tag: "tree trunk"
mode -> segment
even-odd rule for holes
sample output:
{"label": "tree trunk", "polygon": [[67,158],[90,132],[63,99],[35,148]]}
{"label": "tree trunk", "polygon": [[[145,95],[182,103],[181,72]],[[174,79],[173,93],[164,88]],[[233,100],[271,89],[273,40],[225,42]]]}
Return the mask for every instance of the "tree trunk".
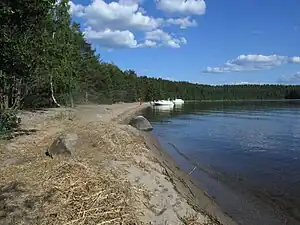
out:
{"label": "tree trunk", "polygon": [[87,105],[88,102],[88,92],[85,92],[85,101]]}
{"label": "tree trunk", "polygon": [[70,100],[71,108],[74,108],[74,104],[73,97],[71,92],[71,90],[69,94]]}
{"label": "tree trunk", "polygon": [[60,103],[59,105],[54,96],[53,82],[52,79],[52,75],[50,75],[50,85],[51,97],[53,101],[56,105],[58,107],[60,107]]}

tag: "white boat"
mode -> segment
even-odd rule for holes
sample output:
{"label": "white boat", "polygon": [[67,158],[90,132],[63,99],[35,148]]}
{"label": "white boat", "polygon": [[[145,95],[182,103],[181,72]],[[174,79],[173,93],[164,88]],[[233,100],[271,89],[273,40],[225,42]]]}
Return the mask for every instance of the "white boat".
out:
{"label": "white boat", "polygon": [[167,100],[160,100],[156,101],[152,101],[151,104],[155,106],[162,106],[166,105],[173,106],[174,105],[173,101]]}
{"label": "white boat", "polygon": [[184,104],[184,100],[180,99],[176,99],[172,101],[174,102],[172,103],[177,104]]}

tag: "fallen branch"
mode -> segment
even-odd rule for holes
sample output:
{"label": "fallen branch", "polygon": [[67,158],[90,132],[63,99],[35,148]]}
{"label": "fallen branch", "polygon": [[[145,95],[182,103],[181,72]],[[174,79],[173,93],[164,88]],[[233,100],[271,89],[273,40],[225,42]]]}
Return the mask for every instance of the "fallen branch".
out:
{"label": "fallen branch", "polygon": [[190,175],[196,170],[197,166],[196,166],[189,172],[189,176]]}

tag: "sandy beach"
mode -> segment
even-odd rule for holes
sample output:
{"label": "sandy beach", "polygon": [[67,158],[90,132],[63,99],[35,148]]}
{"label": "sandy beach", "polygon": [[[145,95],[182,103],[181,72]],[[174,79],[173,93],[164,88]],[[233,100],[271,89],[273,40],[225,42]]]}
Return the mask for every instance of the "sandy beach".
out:
{"label": "sandy beach", "polygon": [[[111,105],[82,105],[72,109],[66,108],[48,109],[31,112],[27,111],[21,113],[22,121],[22,129],[18,131],[13,139],[1,142],[0,149],[1,178],[0,185],[0,224],[158,224],[219,224],[230,225],[236,223],[221,211],[219,207],[181,170],[171,157],[164,152],[155,138],[149,133],[141,132],[127,124],[133,116],[138,114],[149,105],[134,103],[122,103]],[[51,158],[45,155],[53,142],[60,136],[65,134],[76,136],[76,142],[72,148],[72,155],[55,155]]]}

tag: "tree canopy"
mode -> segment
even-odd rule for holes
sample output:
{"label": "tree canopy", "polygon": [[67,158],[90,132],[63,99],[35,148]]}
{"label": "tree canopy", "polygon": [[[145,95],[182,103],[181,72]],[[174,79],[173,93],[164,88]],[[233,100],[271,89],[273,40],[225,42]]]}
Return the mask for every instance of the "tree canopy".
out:
{"label": "tree canopy", "polygon": [[300,91],[300,86],[266,85],[232,85],[216,86],[196,84],[180,81],[173,81],[143,76],[138,76],[134,70],[128,70],[122,71],[116,64],[103,62],[100,57],[85,38],[80,29],[80,25],[72,21],[69,11],[69,5],[68,0],[62,0],[58,3],[54,0],[43,0],[39,1],[27,0],[12,0],[0,2],[0,37],[1,41],[0,48],[0,103],[2,111],[8,108],[22,108],[49,107],[61,104],[73,106],[75,104],[89,102],[97,103],[130,102],[136,101],[140,97],[144,102],[156,99],[179,98],[194,100],[224,100],[247,99],[271,99],[298,98]]}

